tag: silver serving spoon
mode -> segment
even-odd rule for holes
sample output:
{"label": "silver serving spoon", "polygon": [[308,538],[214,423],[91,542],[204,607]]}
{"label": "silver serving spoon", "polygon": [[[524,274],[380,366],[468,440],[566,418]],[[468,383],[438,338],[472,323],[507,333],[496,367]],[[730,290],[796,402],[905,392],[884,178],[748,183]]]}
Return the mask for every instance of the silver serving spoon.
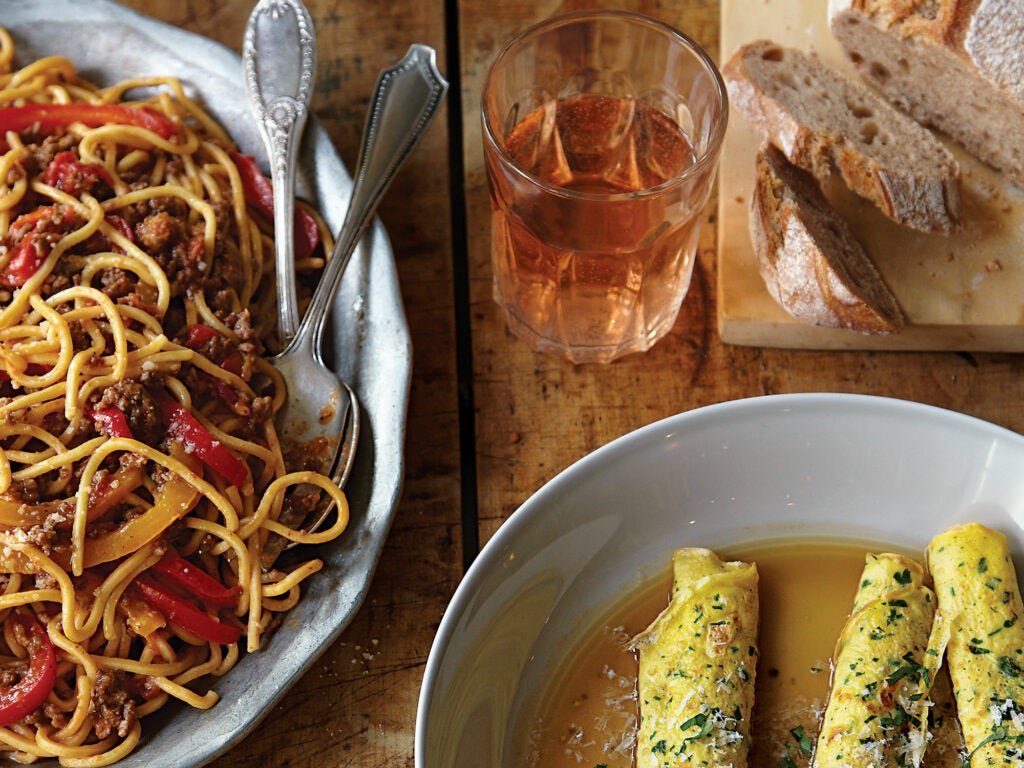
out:
{"label": "silver serving spoon", "polygon": [[243,67],[249,97],[269,157],[274,199],[274,231],[278,300],[278,330],[285,344],[295,335],[299,322],[294,259],[294,213],[296,156],[300,138],[306,121],[313,85],[316,55],[316,43],[312,19],[301,0],[260,0],[249,17],[243,41]]}
{"label": "silver serving spoon", "polygon": [[[268,361],[280,371],[288,385],[288,398],[274,420],[279,434],[285,445],[313,445],[324,439],[338,443],[323,470],[335,478],[347,476],[355,449],[350,421],[357,420],[359,407],[353,392],[342,379],[325,365],[320,352],[325,323],[346,266],[389,184],[438,111],[449,85],[437,69],[435,49],[415,43],[400,62],[380,74],[370,105],[349,207],[334,249],[296,333],[286,349]],[[328,514],[329,509],[307,528],[314,531]]]}

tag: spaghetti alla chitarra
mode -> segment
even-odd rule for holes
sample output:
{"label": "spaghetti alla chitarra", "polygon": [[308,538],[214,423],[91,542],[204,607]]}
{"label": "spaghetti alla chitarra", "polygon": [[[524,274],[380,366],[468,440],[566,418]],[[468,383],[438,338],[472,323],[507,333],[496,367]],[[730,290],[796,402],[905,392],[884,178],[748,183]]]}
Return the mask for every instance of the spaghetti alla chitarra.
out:
{"label": "spaghetti alla chitarra", "polygon": [[[340,536],[349,519],[345,496],[326,476],[291,465],[276,436],[272,416],[285,400],[285,383],[261,357],[264,341],[274,337],[273,251],[270,186],[251,159],[238,153],[223,130],[170,78],[136,79],[103,89],[84,82],[67,59],[52,56],[14,70],[12,39],[0,29],[0,750],[21,763],[55,755],[64,766],[104,766],[130,753],[140,739],[140,720],[174,698],[203,709],[215,705],[217,693],[189,690],[197,681],[228,672],[244,649],[256,651],[278,615],[298,602],[300,583],[323,566],[320,560],[279,565],[265,549],[269,536],[309,544]],[[313,280],[331,243],[319,217],[303,206],[296,220],[298,268]],[[315,534],[296,530],[277,521],[301,518],[322,491],[338,510],[330,527]]]}

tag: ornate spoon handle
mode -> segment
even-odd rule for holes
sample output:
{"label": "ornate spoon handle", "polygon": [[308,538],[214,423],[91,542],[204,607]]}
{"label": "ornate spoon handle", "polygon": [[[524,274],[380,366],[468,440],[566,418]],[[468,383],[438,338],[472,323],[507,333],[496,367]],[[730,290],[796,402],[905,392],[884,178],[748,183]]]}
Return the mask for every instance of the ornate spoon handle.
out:
{"label": "ornate spoon handle", "polygon": [[312,20],[301,0],[260,0],[250,15],[243,42],[243,66],[248,94],[270,159],[274,198],[275,251],[278,294],[278,327],[284,343],[297,333],[299,319],[294,260],[294,223],[295,171],[298,144],[306,121],[313,84],[316,55],[316,43]]}
{"label": "ornate spoon handle", "polygon": [[331,257],[310,302],[292,346],[308,345],[319,360],[320,341],[326,317],[350,257],[372,218],[378,203],[401,165],[420,139],[442,104],[449,85],[436,66],[436,50],[427,45],[413,44],[400,62],[381,72],[370,104],[350,203]]}

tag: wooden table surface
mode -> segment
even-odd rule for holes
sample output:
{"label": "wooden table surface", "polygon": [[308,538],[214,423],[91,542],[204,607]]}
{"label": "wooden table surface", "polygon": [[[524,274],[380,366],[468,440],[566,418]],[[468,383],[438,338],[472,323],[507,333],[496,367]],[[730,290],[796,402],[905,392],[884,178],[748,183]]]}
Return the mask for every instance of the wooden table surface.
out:
{"label": "wooden table surface", "polygon": [[[417,698],[430,645],[446,605],[476,552],[523,501],[567,465],[615,438],[660,418],[716,402],[766,394],[813,391],[856,392],[910,399],[968,413],[1018,431],[1024,430],[1022,357],[996,354],[795,351],[727,346],[718,339],[715,320],[716,204],[707,206],[692,288],[672,332],[651,351],[607,366],[579,366],[534,353],[509,333],[491,296],[489,208],[481,151],[478,115],[481,80],[498,47],[526,25],[554,13],[591,4],[567,0],[305,0],[317,26],[319,61],[313,106],[350,169],[354,165],[370,90],[380,69],[397,61],[413,41],[433,45],[453,88],[448,108],[401,172],[379,211],[395,252],[415,352],[406,449],[407,472],[403,496],[368,598],[350,626],[253,734],[214,764],[220,768],[259,766],[412,766]],[[175,24],[212,37],[238,51],[252,0],[130,0],[126,4]],[[641,11],[682,28],[720,60],[718,0],[609,0],[605,6]]]}

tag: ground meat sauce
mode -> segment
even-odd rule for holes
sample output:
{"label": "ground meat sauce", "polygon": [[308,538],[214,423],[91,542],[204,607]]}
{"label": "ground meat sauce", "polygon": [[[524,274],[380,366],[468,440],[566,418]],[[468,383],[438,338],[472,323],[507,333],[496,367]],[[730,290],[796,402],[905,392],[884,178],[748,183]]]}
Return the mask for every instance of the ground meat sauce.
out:
{"label": "ground meat sauce", "polygon": [[96,720],[94,726],[96,736],[100,739],[104,739],[115,733],[122,738],[126,737],[130,731],[135,718],[135,704],[126,687],[123,672],[100,669],[92,697],[92,707]]}
{"label": "ground meat sauce", "polygon": [[100,399],[100,406],[114,406],[124,414],[135,439],[148,445],[158,445],[166,432],[158,409],[152,396],[144,385],[139,380],[127,379],[105,388]]}
{"label": "ground meat sauce", "polygon": [[145,217],[135,228],[135,235],[140,245],[150,252],[159,252],[182,241],[185,234],[180,220],[166,211],[159,211]]}
{"label": "ground meat sauce", "polygon": [[[111,268],[103,271],[100,277],[100,289],[116,301],[128,298],[134,294],[137,289],[137,281],[129,273],[117,268]],[[135,302],[130,301],[128,303],[138,306]]]}
{"label": "ground meat sauce", "polygon": [[24,137],[26,147],[30,150],[23,166],[28,177],[33,177],[43,172],[53,161],[56,155],[73,147],[76,142],[73,136],[66,134],[59,135],[47,135],[40,140],[31,141],[29,137]]}
{"label": "ground meat sauce", "polygon": [[[204,293],[212,309],[219,314],[234,311],[237,300],[237,288],[245,278],[239,254],[230,252],[226,244],[234,236],[230,207],[225,203],[211,203],[216,219],[215,251],[217,270],[211,270],[206,258],[204,235],[206,226],[201,219],[189,222],[189,206],[180,198],[165,196],[145,200],[122,209],[107,218],[108,223],[146,251],[166,273],[175,296]],[[25,139],[28,152],[21,167],[16,167],[11,173],[30,178],[45,174],[68,153],[74,154],[75,160],[51,175],[54,185],[72,194],[87,192],[101,202],[113,194],[102,175],[76,160],[74,136],[65,135]],[[41,252],[47,253],[60,238],[83,223],[74,213],[59,206],[45,205],[40,195],[28,194],[23,208],[26,213],[39,206],[52,209],[45,217],[33,219],[33,225],[23,230],[12,227],[6,241],[0,244],[0,255],[15,250],[24,238],[32,238]],[[95,235],[84,243],[74,246],[63,255],[43,287],[42,296],[47,297],[79,282],[84,254],[118,249],[106,237]],[[118,302],[140,307],[152,306],[153,290],[115,267],[98,271],[94,286]],[[144,162],[120,174],[133,190],[149,187],[151,166]],[[167,162],[167,173],[181,173],[180,162],[173,159]]]}

